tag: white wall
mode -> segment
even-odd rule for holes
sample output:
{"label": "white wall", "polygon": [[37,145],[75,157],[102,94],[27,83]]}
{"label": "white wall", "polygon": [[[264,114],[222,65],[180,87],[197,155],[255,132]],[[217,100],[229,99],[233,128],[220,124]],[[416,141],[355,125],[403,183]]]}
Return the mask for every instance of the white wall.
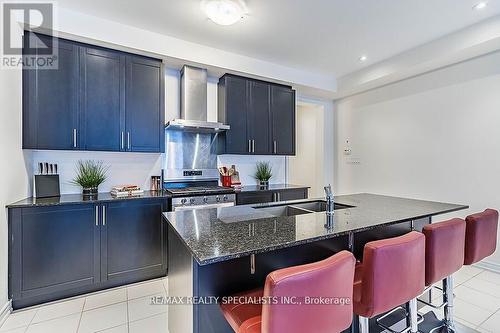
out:
{"label": "white wall", "polygon": [[81,193],[81,188],[71,183],[75,175],[75,170],[78,160],[97,160],[102,161],[105,166],[109,167],[107,174],[107,180],[99,186],[99,192],[109,192],[113,186],[125,184],[132,184],[141,186],[144,189],[149,189],[152,175],[160,176],[161,172],[162,160],[163,154],[142,153],[102,152],[64,151],[35,151],[31,153],[32,155],[32,163],[30,173],[38,171],[38,162],[58,163],[58,171],[60,175],[60,181],[61,193]]}
{"label": "white wall", "polygon": [[0,151],[1,155],[0,170],[0,206],[2,209],[0,216],[0,312],[8,301],[7,286],[8,263],[7,258],[8,249],[7,236],[8,229],[7,220],[7,211],[4,206],[28,196],[28,181],[27,172],[30,162],[29,157],[25,157],[21,147],[21,133],[22,121],[21,106],[22,104],[20,91],[21,83],[21,71],[15,70],[3,70],[0,75],[0,101],[2,101],[0,116],[0,122],[1,126],[0,135]]}
{"label": "white wall", "polygon": [[317,197],[324,196],[324,192],[323,187],[325,184],[324,176],[325,172],[324,167],[324,153],[325,145],[324,134],[325,114],[323,105],[303,104],[297,105],[296,124],[296,156],[289,157],[289,182],[293,184],[305,184],[310,186],[309,193],[309,197]]}
{"label": "white wall", "polygon": [[282,184],[287,182],[286,177],[286,157],[278,156],[255,156],[233,155],[222,155],[218,157],[218,166],[224,166],[229,167],[234,164],[240,175],[240,181],[243,186],[248,185],[256,185],[257,182],[253,176],[255,172],[256,163],[260,161],[268,162],[272,168],[273,177],[269,180],[271,184]]}
{"label": "white wall", "polygon": [[[467,204],[472,208],[468,210],[434,218],[438,220],[453,216],[463,217],[472,212],[477,212],[489,207],[500,210],[500,52],[482,57],[338,101],[335,114],[336,151],[335,172],[335,188],[338,193],[369,192]],[[485,262],[500,266],[500,254],[496,254]],[[346,148],[346,139],[350,142],[349,146],[353,155],[345,156],[342,151]]]}
{"label": "white wall", "polygon": [[323,174],[320,176],[322,184],[334,184],[335,180],[334,173],[334,167],[336,148],[334,144],[335,140],[334,117],[335,116],[334,109],[334,103],[330,100],[312,98],[305,96],[298,96],[297,101],[298,105],[306,105],[323,109],[323,141],[324,139],[322,152],[323,158]]}

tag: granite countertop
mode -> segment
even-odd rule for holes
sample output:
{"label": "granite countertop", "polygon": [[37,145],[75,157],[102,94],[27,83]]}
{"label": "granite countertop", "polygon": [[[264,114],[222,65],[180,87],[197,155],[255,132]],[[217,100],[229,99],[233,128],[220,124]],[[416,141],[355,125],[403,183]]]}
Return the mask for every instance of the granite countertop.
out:
{"label": "granite countertop", "polygon": [[301,189],[310,188],[310,186],[305,186],[289,184],[270,184],[268,188],[263,189],[258,185],[245,185],[240,189],[236,189],[235,191],[236,193],[245,192],[258,192],[271,191],[284,190]]}
{"label": "granite countertop", "polygon": [[165,191],[144,191],[143,195],[124,197],[117,197],[113,196],[108,192],[99,192],[97,198],[91,199],[85,198],[80,194],[64,194],[59,197],[39,198],[30,197],[13,203],[6,206],[8,208],[22,208],[37,207],[61,205],[74,204],[100,203],[121,201],[124,200],[139,200],[159,198],[170,198],[172,195]]}
{"label": "granite countertop", "polygon": [[[188,248],[197,262],[201,265],[209,264],[249,255],[297,245],[370,229],[376,227],[447,213],[469,208],[463,205],[417,200],[363,193],[335,197],[335,203],[353,207],[334,211],[332,227],[325,227],[327,217],[325,212],[312,213],[287,217],[276,217],[265,211],[253,207],[264,207],[277,206],[277,203],[191,210],[164,213],[164,219]],[[322,199],[291,200],[288,204],[320,200]]]}

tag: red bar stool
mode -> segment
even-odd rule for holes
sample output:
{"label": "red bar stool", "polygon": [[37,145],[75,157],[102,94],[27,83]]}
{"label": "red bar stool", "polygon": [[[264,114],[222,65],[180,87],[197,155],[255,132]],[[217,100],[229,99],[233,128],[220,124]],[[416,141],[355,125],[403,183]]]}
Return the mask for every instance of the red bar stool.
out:
{"label": "red bar stool", "polygon": [[425,271],[425,283],[429,291],[436,282],[442,281],[442,286],[443,302],[437,306],[421,300],[424,303],[434,308],[441,309],[444,305],[445,325],[450,328],[454,329],[453,310],[453,279],[452,275],[456,272],[463,266],[464,258],[466,224],[463,219],[456,218],[449,220],[424,226],[422,233],[425,235],[426,243],[425,260],[426,264]]}
{"label": "red bar stool", "polygon": [[409,311],[410,327],[403,331],[418,332],[417,297],[423,292],[425,285],[425,236],[418,232],[413,231],[402,236],[367,243],[364,248],[363,262],[356,267],[356,274],[353,299],[354,305],[354,312],[359,318],[359,333],[369,333],[369,319],[386,312],[391,311],[376,321],[384,329],[395,332],[381,322],[384,318],[404,304],[409,303]]}
{"label": "red bar stool", "polygon": [[496,249],[497,241],[497,235],[499,212],[493,209],[487,209],[483,212],[470,215],[466,217],[465,255],[464,261],[464,265],[471,265],[478,262],[494,253]]}
{"label": "red bar stool", "polygon": [[309,332],[313,333],[336,332],[341,332],[349,327],[352,322],[352,292],[354,275],[355,259],[349,251],[342,251],[320,262],[277,270],[267,276],[264,289],[256,290],[235,295],[239,297],[257,297],[262,296],[280,300],[294,297],[298,300],[302,300],[306,297],[321,298],[325,300],[345,299],[350,301],[345,304],[284,304],[280,302],[265,302],[262,306],[254,303],[237,303],[233,302],[221,304],[221,309],[226,319],[236,333],[284,333],[298,333]]}

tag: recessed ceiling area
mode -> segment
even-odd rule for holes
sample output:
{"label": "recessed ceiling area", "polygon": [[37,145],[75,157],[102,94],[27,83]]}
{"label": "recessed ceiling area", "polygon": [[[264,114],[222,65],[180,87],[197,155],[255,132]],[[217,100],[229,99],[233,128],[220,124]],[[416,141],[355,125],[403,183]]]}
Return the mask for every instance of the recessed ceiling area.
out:
{"label": "recessed ceiling area", "polygon": [[[491,0],[483,10],[472,9],[481,1],[467,0],[314,0],[275,0],[269,1],[247,0],[248,15],[234,25],[226,26],[218,25],[208,19],[200,7],[201,0],[84,0],[59,0],[57,4],[61,7],[185,40],[283,65],[326,75],[341,76],[358,70],[493,16],[500,14],[500,0]],[[359,61],[365,55],[367,60]]]}

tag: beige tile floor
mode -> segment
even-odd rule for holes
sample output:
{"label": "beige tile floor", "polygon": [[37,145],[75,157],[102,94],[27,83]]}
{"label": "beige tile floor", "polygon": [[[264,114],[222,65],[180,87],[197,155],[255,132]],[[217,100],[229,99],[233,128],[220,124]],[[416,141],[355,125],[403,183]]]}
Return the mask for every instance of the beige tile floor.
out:
{"label": "beige tile floor", "polygon": [[[167,326],[167,307],[162,305],[151,305],[151,296],[166,296],[168,280],[165,278],[132,285],[70,299],[12,313],[0,328],[0,333],[81,333],[92,332],[115,333],[168,333]],[[487,271],[474,267],[466,266],[455,274],[455,316],[456,320],[467,326],[485,333],[495,333],[500,332],[500,274]],[[420,312],[429,312],[430,308],[424,308]],[[442,316],[442,312],[437,312],[437,316]],[[440,296],[435,293],[436,298]]]}
{"label": "beige tile floor", "polygon": [[14,312],[8,317],[0,328],[0,333],[84,333],[91,332],[114,333],[168,333],[167,324],[167,305],[151,305],[151,298],[155,296],[166,296],[168,279],[164,278],[126,286],[97,293],[90,294],[23,310]]}
{"label": "beige tile floor", "polygon": [[[454,305],[455,316],[455,320],[466,326],[473,328],[480,332],[489,333],[495,333],[500,332],[500,274],[495,273],[471,266],[464,266],[461,270],[454,275],[454,283],[455,287],[454,292],[456,296]],[[423,307],[420,312],[425,313],[432,309],[428,307]],[[437,316],[442,318],[444,313],[442,311],[435,311]],[[440,297],[436,291],[435,299]]]}

